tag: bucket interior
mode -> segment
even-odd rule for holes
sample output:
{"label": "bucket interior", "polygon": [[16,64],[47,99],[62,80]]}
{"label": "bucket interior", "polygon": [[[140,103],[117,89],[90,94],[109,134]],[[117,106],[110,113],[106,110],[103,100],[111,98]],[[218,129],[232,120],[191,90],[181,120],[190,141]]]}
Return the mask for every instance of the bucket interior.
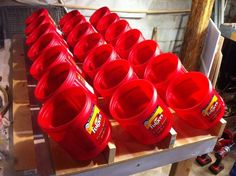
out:
{"label": "bucket interior", "polygon": [[[121,91],[120,92],[117,98],[117,101],[115,109],[116,113],[119,118],[130,118],[135,116],[139,114],[145,110],[146,109],[147,109],[152,99],[153,93],[153,89],[148,85],[144,83],[146,82],[139,82],[141,83],[135,85],[134,81],[129,83],[121,87],[125,89]],[[131,84],[134,83],[134,85]],[[127,87],[124,86],[126,85]]]}
{"label": "bucket interior", "polygon": [[46,24],[41,24],[43,25],[39,27],[37,32],[36,35],[38,37],[39,37],[43,34],[48,30],[49,30],[52,24],[48,23],[44,23]]}
{"label": "bucket interior", "polygon": [[155,54],[157,45],[156,44],[153,40],[153,42],[151,41],[145,41],[137,45],[136,49],[134,51],[134,55],[130,57],[135,57],[131,60],[133,60],[133,64],[137,65],[142,64],[146,62]]}
{"label": "bucket interior", "polygon": [[38,45],[37,52],[41,52],[44,48],[45,50],[45,46],[46,48],[50,43],[50,41],[51,43],[53,39],[53,35],[50,33],[48,36],[47,34],[43,36],[44,37],[40,39],[42,40],[38,40]]}
{"label": "bucket interior", "polygon": [[36,20],[32,22],[27,28],[30,28],[31,30],[31,31],[35,28],[37,27],[45,21],[47,20],[47,16],[42,16],[38,17],[37,19],[34,19]]}
{"label": "bucket interior", "polygon": [[84,19],[82,15],[78,15],[73,18],[75,18],[70,25],[73,26],[77,26],[75,25],[79,23]]}
{"label": "bucket interior", "polygon": [[113,39],[119,36],[125,29],[127,25],[128,25],[126,21],[123,20],[118,22],[113,26],[112,25],[111,31],[109,33],[109,37]]}
{"label": "bucket interior", "polygon": [[61,18],[60,22],[63,23],[70,19],[71,18],[72,18],[78,14],[79,14],[78,10],[74,10],[66,14]]}
{"label": "bucket interior", "polygon": [[152,62],[150,67],[147,67],[151,69],[146,71],[150,72],[145,76],[148,78],[148,79],[152,81],[152,82],[157,84],[165,81],[172,77],[170,76],[177,71],[178,64],[178,60],[170,56],[165,55],[161,56],[160,54],[160,57],[158,56],[154,58],[153,62]]}
{"label": "bucket interior", "polygon": [[49,29],[52,24],[48,23],[45,23],[41,25],[40,24],[39,28],[35,29],[38,30],[34,32],[34,31],[31,33],[27,39],[27,40],[31,40],[33,42],[37,39],[42,35],[45,34],[46,31],[49,30]]}
{"label": "bucket interior", "polygon": [[90,20],[92,24],[98,22],[103,16],[109,12],[109,9],[107,7],[103,7],[99,9],[94,12],[90,18]]}
{"label": "bucket interior", "polygon": [[87,23],[82,23],[82,25],[79,25],[76,31],[77,32],[75,32],[73,37],[77,39],[79,39],[82,35],[86,33],[86,31],[88,31],[90,27],[89,24],[90,23],[85,22]]}
{"label": "bucket interior", "polygon": [[115,13],[112,13],[107,15],[102,19],[104,20],[101,20],[98,24],[97,28],[103,29],[107,29],[118,17]]}
{"label": "bucket interior", "polygon": [[50,71],[47,78],[46,78],[44,83],[43,92],[42,90],[43,97],[46,97],[50,95],[56,91],[64,82],[68,76],[70,69],[68,64],[61,64],[57,66],[56,66],[50,70]]}
{"label": "bucket interior", "polygon": [[94,33],[90,35],[86,38],[87,39],[82,42],[84,43],[81,43],[82,49],[84,53],[85,51],[85,53],[93,48],[98,44],[101,39],[101,36],[95,33]]}
{"label": "bucket interior", "polygon": [[108,63],[105,68],[104,66],[103,75],[102,73],[103,78],[101,80],[100,85],[101,89],[108,89],[112,88],[116,86],[123,81],[127,74],[128,74],[130,67],[128,64],[120,64],[118,60],[118,62],[115,61],[110,64]]}
{"label": "bucket interior", "polygon": [[209,84],[208,79],[203,76],[192,75],[188,76],[183,75],[177,78],[176,82],[173,83],[168,91],[167,96],[169,104],[175,108],[182,109],[186,109],[191,108],[198,105],[209,92]]}
{"label": "bucket interior", "polygon": [[63,32],[68,34],[75,26],[81,22],[84,18],[82,15],[79,14],[75,16],[68,20],[67,24],[66,22],[65,24],[62,28],[62,30]]}
{"label": "bucket interior", "polygon": [[127,50],[131,48],[131,46],[132,48],[134,44],[136,44],[139,39],[140,35],[140,32],[132,30],[130,31],[129,31],[126,33],[125,34],[123,37],[124,37],[121,42],[119,46],[120,48],[121,46],[121,49]]}
{"label": "bucket interior", "polygon": [[89,65],[89,70],[94,70],[100,67],[108,60],[112,53],[112,47],[109,47],[105,45],[103,46],[102,46],[94,50],[93,55],[91,57],[91,61]]}
{"label": "bucket interior", "polygon": [[44,53],[48,53],[43,55],[45,57],[42,61],[39,69],[39,72],[45,71],[45,69],[49,67],[62,53],[62,50],[60,48],[56,48],[54,47],[52,48],[46,52]]}
{"label": "bucket interior", "polygon": [[51,108],[49,111],[49,113],[47,115],[48,124],[53,127],[58,127],[67,123],[71,121],[76,117],[77,117],[82,110],[85,104],[86,100],[86,95],[83,90],[82,90],[78,88],[74,88],[72,89],[68,89],[65,91],[64,91],[57,96],[55,98],[53,102],[52,100]]}

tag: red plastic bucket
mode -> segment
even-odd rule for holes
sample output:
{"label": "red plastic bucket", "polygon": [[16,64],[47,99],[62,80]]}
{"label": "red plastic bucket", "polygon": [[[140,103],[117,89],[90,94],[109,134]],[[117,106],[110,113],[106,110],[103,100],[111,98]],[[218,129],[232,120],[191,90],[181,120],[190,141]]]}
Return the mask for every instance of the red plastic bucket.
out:
{"label": "red plastic bucket", "polygon": [[48,9],[43,8],[41,9],[39,9],[33,12],[31,15],[26,18],[25,22],[26,26],[27,26],[34,21],[35,21],[35,19],[39,18],[41,16],[49,16],[49,14],[47,10]]}
{"label": "red plastic bucket", "polygon": [[97,25],[100,19],[104,16],[110,13],[110,11],[108,7],[102,7],[98,9],[91,15],[91,16],[89,20],[92,25],[96,28]]}
{"label": "red plastic bucket", "polygon": [[75,16],[69,20],[65,23],[62,29],[63,34],[67,37],[68,35],[76,25],[80,24],[84,22],[86,22],[86,20],[84,16],[82,15],[78,15],[76,16]]}
{"label": "red plastic bucket", "polygon": [[32,31],[32,33],[27,37],[26,42],[27,45],[30,46],[37,41],[37,40],[41,35],[51,32],[56,32],[56,27],[50,23],[45,23],[41,25],[40,25]]}
{"label": "red plastic bucket", "polygon": [[114,93],[116,89],[125,83],[131,80],[138,79],[137,75],[135,73],[127,60],[123,60],[119,59],[121,60],[115,60],[108,63],[101,68],[96,75],[94,79],[94,89],[103,97],[109,102],[111,97]]}
{"label": "red plastic bucket", "polygon": [[131,27],[130,27],[128,22],[125,20],[121,20],[117,21],[112,24],[108,27],[106,32],[105,35],[105,40],[109,43],[111,43],[114,47],[115,45],[117,40],[121,34],[131,29]]}
{"label": "red plastic bucket", "polygon": [[70,11],[71,12],[65,14],[59,21],[59,25],[61,29],[62,29],[65,24],[72,18],[75,16],[80,15],[81,15],[79,11],[77,10],[74,10]]}
{"label": "red plastic bucket", "polygon": [[98,32],[102,34],[104,36],[109,26],[115,22],[119,20],[119,16],[115,13],[110,13],[106,15],[101,18],[97,24],[96,28]]}
{"label": "red plastic bucket", "polygon": [[67,43],[68,43],[70,47],[74,48],[74,47],[76,44],[82,37],[91,33],[94,33],[95,31],[91,24],[87,22],[83,22],[85,23],[81,23],[75,26],[75,27],[68,35],[67,39]]}
{"label": "red plastic bucket", "polygon": [[202,129],[208,129],[212,127],[218,123],[223,116],[225,111],[224,104],[223,100],[213,88],[210,82],[206,76],[199,72],[190,72],[179,76],[171,82],[167,90],[166,97],[167,95],[167,102],[170,107],[175,111],[179,118],[183,119],[188,124],[195,128]]}
{"label": "red plastic bucket", "polygon": [[129,57],[128,55],[128,60],[136,73],[139,77],[139,78],[143,78],[144,72],[146,67],[148,63],[151,58],[160,54],[160,49],[157,43],[153,40],[146,40],[144,41],[143,41],[134,46],[130,52]]}
{"label": "red plastic bucket", "polygon": [[146,80],[132,80],[124,84],[117,89],[111,99],[110,104],[110,112],[113,118],[119,122],[119,124],[139,142],[143,144],[155,144],[160,141],[164,139],[168,134],[170,130],[172,123],[171,121],[172,115],[169,110],[158,96],[155,88],[153,84]]}
{"label": "red plastic bucket", "polygon": [[116,44],[115,48],[117,53],[119,54],[121,58],[126,59],[127,59],[130,52],[133,47],[137,44],[144,40],[144,38],[142,34],[139,30],[135,29],[132,29],[128,31],[122,34],[121,34],[116,43]]}
{"label": "red plastic bucket", "polygon": [[111,135],[111,128],[108,120],[106,116],[100,110],[96,105],[92,97],[85,92],[82,87],[76,87],[74,88],[70,88],[63,91],[45,103],[41,109],[38,116],[38,123],[41,128],[45,132],[66,151],[68,152],[73,159],[78,160],[88,160],[92,159],[102,152],[107,145],[110,139]]}
{"label": "red plastic bucket", "polygon": [[93,90],[89,89],[88,88],[86,84],[87,84],[83,77],[77,72],[77,70],[68,63],[62,63],[55,66],[42,76],[37,85],[34,92],[35,96],[39,101],[44,102],[54,95],[70,87],[83,87],[85,91],[89,94],[94,97]]}
{"label": "red plastic bucket", "polygon": [[31,34],[34,29],[35,29],[40,25],[44,24],[45,23],[52,23],[50,24],[55,25],[54,21],[50,18],[52,17],[46,16],[41,16],[37,18],[31,23],[27,26],[26,25],[25,31],[25,35],[27,36]]}
{"label": "red plastic bucket", "polygon": [[67,48],[67,45],[66,45],[64,40],[60,37],[58,33],[54,32],[50,32],[43,35],[31,46],[27,53],[28,58],[33,61],[43,52],[47,49],[53,46],[62,45]]}
{"label": "red plastic bucket", "polygon": [[[54,46],[44,51],[33,63],[30,69],[30,74],[37,80],[39,80],[45,72],[46,72],[55,66],[61,63],[65,63],[63,62],[69,63],[74,67],[77,69],[78,69],[73,59],[73,56],[69,53],[65,47],[61,46],[57,45],[59,46]],[[80,71],[79,71],[82,75],[82,72],[79,68]]]}
{"label": "red plastic bucket", "polygon": [[105,43],[105,42],[101,34],[97,33],[92,33],[87,35],[82,38],[81,39],[75,46],[73,52],[76,57],[79,61],[79,62],[83,63],[85,58],[87,57],[88,53],[94,49],[95,48]]}
{"label": "red plastic bucket", "polygon": [[112,45],[108,44],[105,44],[97,47],[89,53],[85,60],[84,59],[83,67],[82,67],[84,72],[87,76],[91,83],[93,80],[97,72],[106,64],[112,61],[113,60],[120,59],[120,58],[115,51]]}
{"label": "red plastic bucket", "polygon": [[172,53],[164,53],[152,58],[146,67],[145,73],[144,74],[144,78],[152,82],[155,86],[157,90],[158,94],[162,99],[162,100],[166,102],[166,92],[167,88],[172,80],[174,80],[179,76],[186,73],[187,72],[186,70],[181,63],[177,55],[176,55]]}

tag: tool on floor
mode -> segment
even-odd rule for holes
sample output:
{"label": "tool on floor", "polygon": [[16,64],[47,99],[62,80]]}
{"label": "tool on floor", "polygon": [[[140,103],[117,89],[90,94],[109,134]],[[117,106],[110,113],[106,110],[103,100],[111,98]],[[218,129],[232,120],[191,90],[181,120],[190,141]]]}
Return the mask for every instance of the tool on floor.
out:
{"label": "tool on floor", "polygon": [[232,144],[231,145],[222,147],[221,149],[216,152],[215,153],[216,161],[212,164],[209,166],[209,170],[214,174],[216,175],[224,169],[224,165],[222,163],[223,158],[225,158],[230,151],[231,149],[234,145],[234,143]]}
{"label": "tool on floor", "polygon": [[200,166],[204,166],[212,162],[212,161],[211,157],[207,154],[204,154],[200,156],[197,156],[196,161]]}
{"label": "tool on floor", "polygon": [[[225,129],[220,139],[218,139],[218,140],[215,147],[214,148],[216,160],[214,163],[209,166],[209,170],[214,174],[216,174],[223,170],[224,168],[223,164],[221,163],[223,159],[228,153],[235,143],[236,136],[233,131],[229,130],[230,129]],[[203,154],[205,155],[198,156],[196,159],[196,161],[200,166],[204,166],[212,162],[212,158],[207,154]]]}

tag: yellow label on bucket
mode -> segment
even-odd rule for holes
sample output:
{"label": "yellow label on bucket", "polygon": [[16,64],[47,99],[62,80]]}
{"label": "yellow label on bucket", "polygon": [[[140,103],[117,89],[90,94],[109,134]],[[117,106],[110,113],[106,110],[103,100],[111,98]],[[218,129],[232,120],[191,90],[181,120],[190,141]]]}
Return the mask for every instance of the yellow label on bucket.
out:
{"label": "yellow label on bucket", "polygon": [[152,129],[156,127],[160,122],[162,120],[163,114],[162,115],[163,111],[163,110],[159,105],[158,107],[151,117],[144,121],[144,126],[148,129]]}
{"label": "yellow label on bucket", "polygon": [[211,100],[210,103],[206,106],[207,107],[203,109],[202,112],[203,116],[209,116],[214,112],[216,111],[219,104],[218,99],[216,95],[214,95]]}
{"label": "yellow label on bucket", "polygon": [[93,111],[90,117],[85,125],[85,128],[86,130],[89,134],[96,133],[96,132],[100,126],[101,124],[101,118],[102,118],[100,114],[99,115],[100,109],[96,106],[94,106]]}

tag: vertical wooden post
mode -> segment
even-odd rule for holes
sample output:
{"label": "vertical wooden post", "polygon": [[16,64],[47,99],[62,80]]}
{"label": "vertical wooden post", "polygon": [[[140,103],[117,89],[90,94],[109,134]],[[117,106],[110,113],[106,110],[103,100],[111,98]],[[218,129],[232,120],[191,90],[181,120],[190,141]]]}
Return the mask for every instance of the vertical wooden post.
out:
{"label": "vertical wooden post", "polygon": [[214,2],[214,0],[192,0],[192,4],[191,11],[185,33],[184,40],[181,51],[180,56],[181,59],[183,63],[187,70],[195,70],[195,71],[199,70],[200,64],[200,57],[202,52],[204,39],[206,34],[209,21],[211,15]]}
{"label": "vertical wooden post", "polygon": [[173,163],[170,171],[169,176],[188,176],[190,172],[194,159],[189,159],[187,160],[181,161],[177,163]]}

